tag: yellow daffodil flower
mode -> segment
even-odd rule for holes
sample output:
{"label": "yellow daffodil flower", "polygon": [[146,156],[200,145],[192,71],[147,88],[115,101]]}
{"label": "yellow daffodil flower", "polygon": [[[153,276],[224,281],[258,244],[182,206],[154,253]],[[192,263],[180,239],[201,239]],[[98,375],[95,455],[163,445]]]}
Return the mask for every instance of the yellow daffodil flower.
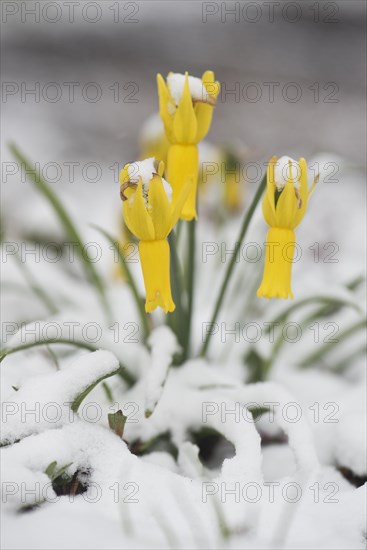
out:
{"label": "yellow daffodil flower", "polygon": [[291,272],[295,246],[295,235],[294,230],[302,220],[307,208],[308,200],[317,182],[317,176],[310,190],[308,188],[307,162],[302,158],[297,162],[287,157],[273,157],[268,164],[267,175],[267,188],[262,202],[264,218],[270,227],[267,236],[263,280],[257,292],[258,297],[273,298],[293,298],[291,287]]}
{"label": "yellow daffodil flower", "polygon": [[166,312],[172,312],[175,308],[171,293],[170,276],[170,251],[167,236],[179,219],[182,208],[190,191],[190,182],[186,182],[175,202],[171,199],[172,190],[170,186],[162,177],[164,166],[163,162],[155,163],[154,157],[143,161],[125,165],[120,174],[120,194],[123,201],[123,214],[127,227],[139,240],[139,251],[146,293],[146,301],[145,308],[147,312],[152,312],[155,308],[160,307]]}
{"label": "yellow daffodil flower", "polygon": [[239,211],[242,205],[241,180],[240,175],[232,172],[225,173],[225,185],[224,198],[225,204],[230,212],[234,212]]}
{"label": "yellow daffodil flower", "polygon": [[167,177],[173,187],[173,202],[189,178],[193,183],[190,193],[181,213],[181,218],[188,220],[197,219],[196,202],[198,171],[198,144],[208,133],[211,123],[213,110],[220,88],[219,83],[214,81],[214,73],[206,70],[201,79],[189,76],[187,72],[183,75],[169,72],[167,83],[159,73],[157,77],[160,112],[167,138],[170,144],[168,154]]}

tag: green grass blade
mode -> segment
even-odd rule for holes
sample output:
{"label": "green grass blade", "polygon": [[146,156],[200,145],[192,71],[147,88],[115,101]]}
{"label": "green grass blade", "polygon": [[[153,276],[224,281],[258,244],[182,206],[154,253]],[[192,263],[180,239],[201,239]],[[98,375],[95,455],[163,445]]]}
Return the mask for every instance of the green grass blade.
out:
{"label": "green grass blade", "polygon": [[71,405],[71,410],[75,413],[77,412],[82,402],[87,396],[99,383],[108,378],[118,373],[119,369],[118,367],[115,372],[109,373],[106,375],[101,376],[91,384],[83,391],[76,397]]}
{"label": "green grass blade", "polygon": [[[184,293],[182,272],[177,251],[177,243],[176,236],[172,230],[168,238],[170,249],[170,274],[172,289],[173,300],[175,304],[176,308],[174,312],[167,314],[167,323],[175,334],[179,343],[183,351],[186,340],[186,335],[187,315],[183,305]],[[180,354],[179,362],[181,362],[183,358],[183,354]]]}
{"label": "green grass blade", "polygon": [[[211,325],[214,325],[216,321],[229,285],[229,282],[233,273],[238,253],[245,237],[250,223],[258,203],[266,187],[266,174],[262,180],[258,188],[250,206],[244,217],[240,232],[235,244],[233,253],[224,276],[211,319]],[[207,352],[212,334],[212,330],[207,336],[201,350],[200,354],[203,358]]]}

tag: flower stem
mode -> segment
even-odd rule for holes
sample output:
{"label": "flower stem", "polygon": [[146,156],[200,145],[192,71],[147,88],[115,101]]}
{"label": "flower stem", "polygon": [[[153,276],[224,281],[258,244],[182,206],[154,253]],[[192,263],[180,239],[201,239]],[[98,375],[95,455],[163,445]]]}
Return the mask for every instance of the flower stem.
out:
{"label": "flower stem", "polygon": [[[224,299],[226,291],[228,288],[230,279],[233,273],[238,252],[246,235],[247,231],[249,225],[258,203],[262,195],[266,185],[266,176],[265,174],[258,188],[250,206],[244,218],[238,238],[235,244],[233,253],[224,277],[217,299],[210,324],[212,327],[216,321]],[[201,350],[200,354],[203,358],[207,353],[212,333],[212,331],[210,331],[206,338]]]}

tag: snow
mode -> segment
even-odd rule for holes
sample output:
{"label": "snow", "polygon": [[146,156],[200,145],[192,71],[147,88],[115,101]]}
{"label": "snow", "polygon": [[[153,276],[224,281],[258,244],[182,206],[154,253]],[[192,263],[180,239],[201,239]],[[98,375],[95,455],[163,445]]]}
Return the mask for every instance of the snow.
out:
{"label": "snow", "polygon": [[[152,180],[153,174],[157,173],[156,162],[153,156],[142,161],[138,161],[129,164],[128,169],[129,178],[132,183],[138,183],[140,178],[142,179],[143,191],[144,196],[147,200],[149,189],[150,181]],[[161,178],[165,191],[170,202],[172,199],[172,189],[169,183],[163,178]]]}
{"label": "snow", "polygon": [[[185,79],[186,78],[184,74],[176,73],[169,73],[167,77],[167,85],[169,89],[170,94],[176,106],[178,106],[182,97],[184,87]],[[207,91],[205,86],[200,78],[194,77],[189,74],[188,79],[190,92],[191,96],[194,101],[208,101],[210,96]]]}
{"label": "snow", "polygon": [[162,394],[165,382],[168,375],[168,370],[171,365],[174,354],[180,350],[175,336],[168,327],[162,326],[156,328],[149,337],[148,344],[151,349],[151,362],[149,370],[146,377],[146,387],[145,410],[148,416],[152,414]]}
{"label": "snow", "polygon": [[291,158],[287,156],[282,156],[276,161],[274,172],[275,184],[277,188],[278,192],[282,191],[292,173],[292,178],[293,184],[296,189],[300,189],[299,175],[300,177],[300,167],[298,162]]}
{"label": "snow", "polygon": [[367,473],[367,467],[366,458],[367,454],[366,441],[363,435],[367,433],[366,416],[361,414],[362,411],[345,414],[336,428],[335,441],[335,456],[337,464],[347,468],[360,477],[366,477]]}
{"label": "snow", "polygon": [[70,409],[74,400],[93,384],[105,377],[114,375],[119,368],[118,359],[109,351],[97,351],[83,355],[77,361],[73,361],[68,369],[50,374],[40,375],[24,383],[7,401],[3,402],[1,424],[1,440],[2,444],[12,443],[29,435],[41,432],[45,429],[55,429],[66,423],[72,423],[75,419],[75,415]]}

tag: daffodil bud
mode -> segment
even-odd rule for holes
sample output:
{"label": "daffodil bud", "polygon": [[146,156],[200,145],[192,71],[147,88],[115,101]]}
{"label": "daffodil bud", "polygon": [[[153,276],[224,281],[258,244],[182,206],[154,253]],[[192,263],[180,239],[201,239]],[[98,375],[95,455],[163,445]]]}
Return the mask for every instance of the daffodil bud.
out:
{"label": "daffodil bud", "polygon": [[295,235],[294,230],[300,223],[306,211],[309,198],[317,182],[317,177],[309,191],[308,184],[307,162],[302,158],[297,162],[287,157],[278,158],[273,157],[268,164],[267,175],[267,188],[262,202],[264,218],[270,227],[267,236],[263,279],[256,295],[268,298],[293,298],[291,287],[291,272],[295,246]]}
{"label": "daffodil bud", "polygon": [[213,110],[220,88],[219,83],[214,81],[214,73],[206,70],[201,79],[186,74],[169,73],[166,82],[161,75],[157,75],[160,115],[164,125],[166,136],[170,144],[167,160],[167,167],[168,179],[172,185],[174,201],[179,194],[182,188],[188,181],[192,182],[191,191],[181,215],[182,219],[191,220],[197,218],[196,207],[196,202],[198,171],[198,155],[197,144],[205,137],[209,130],[212,118]]}
{"label": "daffodil bud", "polygon": [[170,255],[169,246],[166,238],[178,220],[190,190],[189,182],[184,186],[177,200],[173,199],[171,186],[162,176],[164,169],[163,162],[156,162],[154,158],[150,158],[143,161],[126,165],[120,173],[120,194],[123,201],[123,215],[128,229],[140,239],[139,250],[146,292],[146,311],[151,313],[156,307],[160,307],[166,312],[172,312],[175,308],[171,295],[170,278]]}

